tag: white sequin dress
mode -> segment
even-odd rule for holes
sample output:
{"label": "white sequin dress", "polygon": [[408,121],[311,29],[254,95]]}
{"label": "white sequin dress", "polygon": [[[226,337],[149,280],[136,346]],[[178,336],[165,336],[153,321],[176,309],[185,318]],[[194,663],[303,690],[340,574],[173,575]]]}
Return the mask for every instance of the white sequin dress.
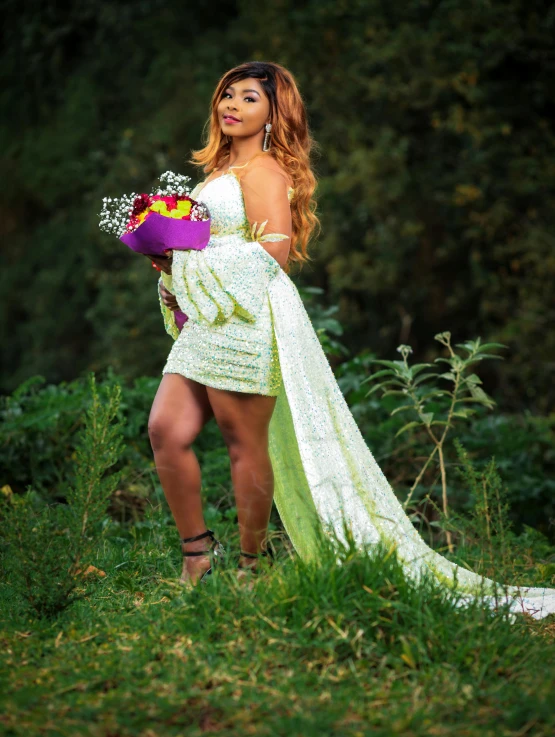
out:
{"label": "white sequin dress", "polygon": [[210,207],[213,235],[204,251],[174,251],[173,278],[161,277],[189,318],[180,335],[171,311],[160,301],[167,332],[176,339],[162,372],[182,374],[209,386],[278,396],[269,429],[270,455],[274,473],[276,505],[285,528],[298,554],[305,559],[317,558],[320,533],[332,533],[338,540],[345,540],[344,525],[348,527],[360,548],[381,542],[394,547],[408,577],[431,575],[450,590],[458,588],[460,605],[481,594],[486,605],[494,607],[505,600],[513,612],[526,612],[538,619],[555,612],[555,589],[505,586],[500,591],[496,583],[451,562],[427,546],[411,522],[365,442],[336,381],[295,285],[260,243],[250,239],[240,182],[231,170],[190,193]]}
{"label": "white sequin dress", "polygon": [[[174,251],[173,272],[178,277],[162,278],[167,287],[177,296],[181,309],[189,318],[179,334],[171,311],[162,305],[167,329],[176,339],[162,373],[179,373],[202,384],[221,389],[277,396],[281,385],[281,375],[277,346],[273,329],[270,303],[267,287],[282,268],[257,242],[249,242],[250,227],[246,215],[240,182],[232,169],[204,185],[198,195],[199,185],[191,192],[191,197],[207,204],[211,215],[211,238],[203,252]],[[213,288],[207,292],[207,279]]]}

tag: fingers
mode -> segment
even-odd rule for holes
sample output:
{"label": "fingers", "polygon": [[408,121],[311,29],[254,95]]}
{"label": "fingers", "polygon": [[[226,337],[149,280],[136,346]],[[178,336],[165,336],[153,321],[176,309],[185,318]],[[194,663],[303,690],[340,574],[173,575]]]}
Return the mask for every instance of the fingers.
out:
{"label": "fingers", "polygon": [[163,302],[166,306],[172,310],[179,309],[178,303],[176,297],[167,289],[163,283],[159,283],[159,291]]}
{"label": "fingers", "polygon": [[165,305],[166,306],[173,311],[179,309],[179,306],[175,297],[166,298],[162,295],[162,301]]}
{"label": "fingers", "polygon": [[158,266],[163,272],[171,275],[172,271],[173,251],[167,250],[167,256],[157,256],[153,255],[148,257],[150,261]]}
{"label": "fingers", "polygon": [[176,298],[172,296],[173,297],[165,298],[163,297],[162,299],[165,305],[171,309],[174,310],[179,308]]}
{"label": "fingers", "polygon": [[158,263],[167,263],[173,261],[173,250],[167,249],[164,253],[166,255],[157,254],[159,255],[153,255],[145,254],[149,259],[157,262]]}

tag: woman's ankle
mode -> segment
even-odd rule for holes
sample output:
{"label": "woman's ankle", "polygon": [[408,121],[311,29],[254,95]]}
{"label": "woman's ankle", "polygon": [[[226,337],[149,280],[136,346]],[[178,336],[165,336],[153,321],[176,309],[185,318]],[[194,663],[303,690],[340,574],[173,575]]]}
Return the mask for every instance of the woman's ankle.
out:
{"label": "woman's ankle", "polygon": [[254,558],[250,557],[251,556],[246,556],[240,553],[239,560],[239,566],[242,568],[256,568],[259,562],[258,557]]}
{"label": "woman's ankle", "polygon": [[183,556],[183,567],[181,580],[190,579],[194,581],[201,577],[211,566],[211,559],[209,554],[211,549],[211,542],[209,538],[205,538],[191,542],[185,543],[181,542],[182,552],[206,552],[207,555]]}

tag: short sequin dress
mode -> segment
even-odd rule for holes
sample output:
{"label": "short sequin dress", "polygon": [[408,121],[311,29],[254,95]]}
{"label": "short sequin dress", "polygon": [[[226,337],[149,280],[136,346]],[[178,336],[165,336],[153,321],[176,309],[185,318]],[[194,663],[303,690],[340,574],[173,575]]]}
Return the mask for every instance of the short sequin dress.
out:
{"label": "short sequin dress", "polygon": [[[215,297],[207,294],[204,282],[209,268],[216,280],[224,259],[227,269],[231,268],[230,257],[235,261],[235,254],[241,251],[247,267],[249,258],[264,258],[264,254],[252,254],[252,244],[248,242],[250,227],[246,214],[240,182],[232,169],[206,184],[199,184],[191,193],[191,197],[205,203],[209,207],[211,218],[211,239],[202,253],[174,251],[173,273],[181,273],[186,265],[185,278],[178,284],[162,277],[168,288],[176,294],[189,318],[175,341],[162,373],[177,373],[214,388],[276,396],[282,383],[278,352],[272,322],[271,308],[267,290],[260,291],[260,274],[252,268],[245,268],[237,275],[239,283],[220,295],[233,309],[228,316]],[[271,279],[281,267],[269,254],[266,265],[267,278]],[[202,281],[195,278],[199,268],[205,270]],[[166,317],[170,328],[173,318],[167,313]],[[289,188],[289,198],[293,193],[293,188]]]}
{"label": "short sequin dress", "polygon": [[161,277],[189,318],[180,334],[172,312],[160,301],[166,329],[175,340],[162,373],[178,373],[212,387],[278,396],[269,427],[269,450],[274,476],[274,499],[287,534],[298,554],[305,560],[318,559],[322,534],[346,543],[346,529],[361,549],[382,543],[395,550],[407,577],[414,579],[431,576],[450,593],[456,592],[455,601],[461,607],[478,596],[485,606],[497,608],[504,600],[513,612],[525,612],[538,619],[555,612],[555,589],[508,586],[502,589],[494,582],[452,562],[429,547],[414,527],[368,447],[343,396],[294,283],[259,242],[250,238],[240,180],[231,171],[195,188],[191,194],[210,207],[213,231],[208,246],[201,251],[174,251],[172,277]]}

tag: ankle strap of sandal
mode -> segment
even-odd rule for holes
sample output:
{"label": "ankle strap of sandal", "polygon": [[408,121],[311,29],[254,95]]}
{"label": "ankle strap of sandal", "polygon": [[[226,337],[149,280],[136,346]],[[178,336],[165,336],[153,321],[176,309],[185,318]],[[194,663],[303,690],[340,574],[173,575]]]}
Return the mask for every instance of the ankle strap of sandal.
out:
{"label": "ankle strap of sandal", "polygon": [[208,555],[219,545],[219,541],[217,541],[212,530],[207,530],[203,533],[193,537],[180,539],[182,543],[193,542],[202,539],[206,537],[211,537],[212,541],[211,545],[208,549],[197,551],[182,551],[184,557],[197,556],[204,556]]}
{"label": "ankle strap of sandal", "polygon": [[182,538],[181,541],[183,543],[193,542],[204,538],[209,536],[213,537],[215,533],[211,530],[207,529],[205,532],[196,536],[188,538]]}
{"label": "ankle strap of sandal", "polygon": [[270,547],[258,554],[254,554],[240,550],[240,555],[250,558],[258,558],[261,556],[265,557],[268,556],[272,558],[274,557],[274,555]]}

